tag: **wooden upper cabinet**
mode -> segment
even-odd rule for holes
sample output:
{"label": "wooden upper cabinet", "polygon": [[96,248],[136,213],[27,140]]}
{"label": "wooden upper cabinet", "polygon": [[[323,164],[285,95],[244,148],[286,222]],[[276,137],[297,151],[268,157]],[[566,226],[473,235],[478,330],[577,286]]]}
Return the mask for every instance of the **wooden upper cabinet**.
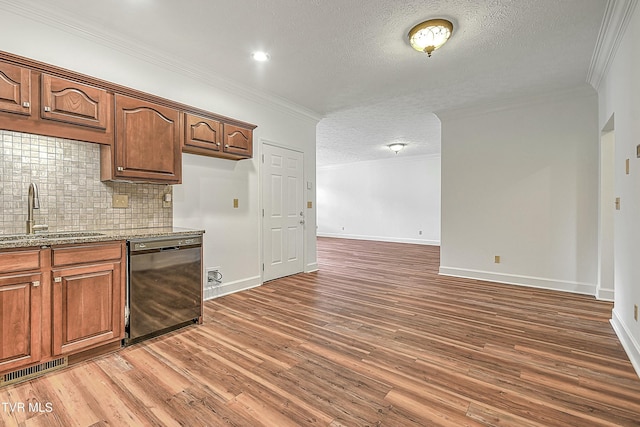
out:
{"label": "wooden upper cabinet", "polygon": [[25,68],[6,63],[0,62],[0,111],[30,116],[31,114],[31,71]]}
{"label": "wooden upper cabinet", "polygon": [[90,86],[42,73],[41,93],[42,97],[41,106],[41,118],[104,130],[108,127],[109,113],[109,96],[105,89]]}
{"label": "wooden upper cabinet", "polygon": [[238,160],[252,157],[253,139],[253,133],[254,125],[247,124],[243,126],[227,123],[224,117],[216,118],[216,116],[206,117],[195,114],[185,113],[184,118],[185,133],[182,151],[188,153]]}
{"label": "wooden upper cabinet", "polygon": [[223,150],[224,152],[242,157],[251,158],[253,149],[253,129],[233,125],[224,123],[224,133]]}
{"label": "wooden upper cabinet", "polygon": [[185,113],[185,135],[183,151],[198,154],[207,154],[207,151],[217,152],[221,150],[222,136],[222,124],[218,121],[213,119],[201,117],[187,113]]}
{"label": "wooden upper cabinet", "polygon": [[116,95],[116,132],[113,176],[117,179],[131,179],[152,182],[180,183],[181,179],[181,127],[180,112],[174,109],[138,99],[122,95]]}
{"label": "wooden upper cabinet", "polygon": [[111,145],[113,141],[113,95],[105,89],[68,79],[61,78],[48,73],[14,64],[16,62],[3,62],[2,57],[7,56],[0,53],[0,129]]}

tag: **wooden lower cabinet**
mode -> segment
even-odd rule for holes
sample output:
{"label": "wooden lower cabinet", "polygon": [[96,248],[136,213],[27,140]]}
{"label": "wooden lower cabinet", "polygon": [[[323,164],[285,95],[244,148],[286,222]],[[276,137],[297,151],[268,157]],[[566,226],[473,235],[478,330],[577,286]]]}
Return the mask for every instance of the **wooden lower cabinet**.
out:
{"label": "wooden lower cabinet", "polygon": [[41,317],[42,313],[41,292],[42,275],[38,272],[32,273],[9,275],[0,275],[0,371],[7,371],[37,362],[41,359]]}
{"label": "wooden lower cabinet", "polygon": [[88,350],[102,351],[101,347],[106,345],[115,346],[124,336],[124,313],[126,245],[124,241],[106,242],[0,251],[0,375],[65,356],[81,355]]}
{"label": "wooden lower cabinet", "polygon": [[[54,355],[66,355],[89,349],[124,338],[124,288],[125,282],[123,262],[125,247],[120,242],[106,245],[102,244],[94,245],[53,248],[52,291],[52,350]],[[65,267],[57,268],[62,263]]]}

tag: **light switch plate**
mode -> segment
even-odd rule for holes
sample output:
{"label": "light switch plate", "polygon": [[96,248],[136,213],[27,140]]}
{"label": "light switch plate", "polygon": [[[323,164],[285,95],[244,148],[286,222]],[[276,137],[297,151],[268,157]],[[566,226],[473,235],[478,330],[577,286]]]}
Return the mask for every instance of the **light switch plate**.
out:
{"label": "light switch plate", "polygon": [[307,204],[307,208],[310,209],[313,207],[313,203],[312,201],[308,201]]}
{"label": "light switch plate", "polygon": [[129,204],[128,197],[128,195],[123,195],[115,194],[113,195],[112,204],[113,208],[128,208]]}
{"label": "light switch plate", "polygon": [[239,206],[239,200],[237,199],[233,199],[233,206],[234,208],[238,208]]}

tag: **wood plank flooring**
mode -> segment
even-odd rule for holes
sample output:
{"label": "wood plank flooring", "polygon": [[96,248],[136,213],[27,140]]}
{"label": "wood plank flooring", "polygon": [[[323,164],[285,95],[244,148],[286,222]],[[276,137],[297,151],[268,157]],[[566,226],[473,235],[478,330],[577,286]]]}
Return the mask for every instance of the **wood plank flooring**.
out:
{"label": "wood plank flooring", "polygon": [[[24,383],[0,389],[2,426],[383,426],[640,426],[640,382],[609,323],[612,305],[590,297],[437,275],[439,256],[438,247],[319,238],[318,245],[320,272],[278,279],[251,290],[205,302],[205,323],[177,331]],[[28,410],[38,402],[40,411]]]}

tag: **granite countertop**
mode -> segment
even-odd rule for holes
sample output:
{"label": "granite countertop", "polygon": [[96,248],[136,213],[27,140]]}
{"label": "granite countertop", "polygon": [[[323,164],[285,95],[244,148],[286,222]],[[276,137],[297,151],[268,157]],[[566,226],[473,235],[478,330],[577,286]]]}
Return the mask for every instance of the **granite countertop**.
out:
{"label": "granite countertop", "polygon": [[158,227],[156,228],[143,228],[108,230],[64,231],[51,231],[29,235],[25,234],[7,235],[0,234],[0,249],[48,246],[64,244],[99,242],[118,240],[130,240],[134,239],[173,236],[203,235],[204,230],[200,230],[177,227]]}

